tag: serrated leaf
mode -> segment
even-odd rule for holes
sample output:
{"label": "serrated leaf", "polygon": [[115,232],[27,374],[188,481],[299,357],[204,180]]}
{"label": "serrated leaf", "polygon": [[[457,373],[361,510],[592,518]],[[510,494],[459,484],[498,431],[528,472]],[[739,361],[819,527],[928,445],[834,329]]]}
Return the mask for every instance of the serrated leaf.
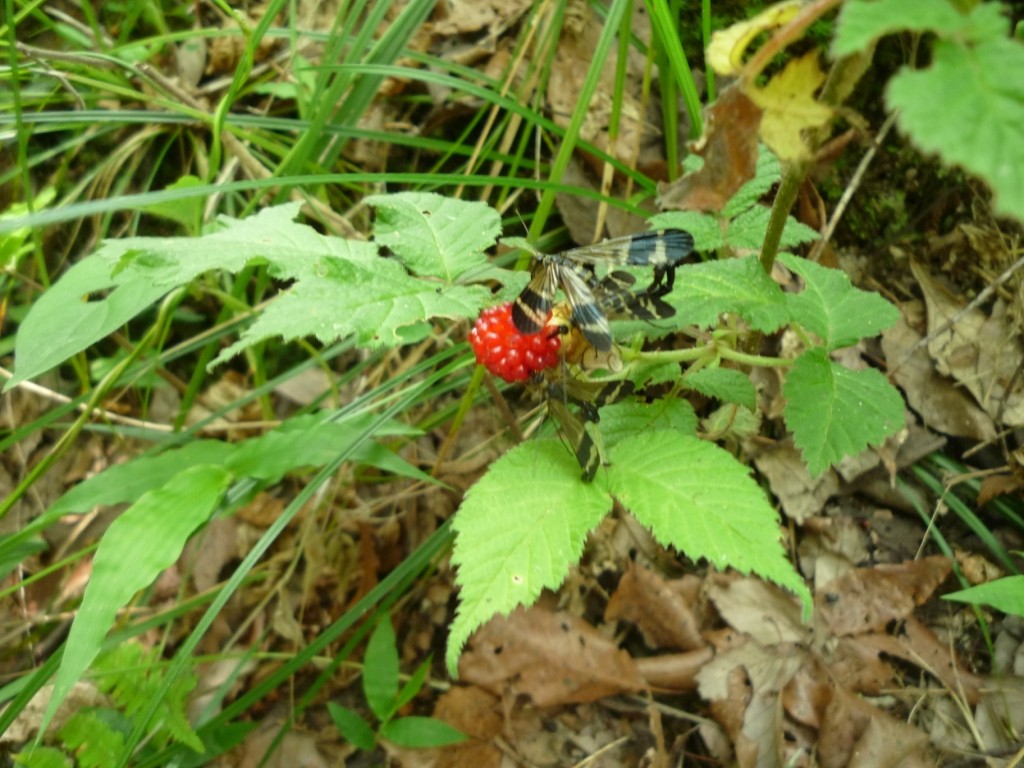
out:
{"label": "serrated leaf", "polygon": [[483,251],[493,246],[501,231],[500,215],[494,209],[484,203],[464,201],[424,192],[407,192],[398,194],[369,196],[363,201],[376,209],[377,219],[374,228],[374,240],[387,246],[414,274],[436,276],[451,284],[467,270],[481,266],[484,261]]}
{"label": "serrated leaf", "polygon": [[399,682],[399,660],[395,635],[388,615],[384,614],[378,621],[368,642],[364,657],[363,687],[367,702],[371,710],[378,719],[384,721],[391,717],[394,712]]}
{"label": "serrated leaf", "polygon": [[[60,750],[49,747],[39,746],[29,742],[24,747],[24,751],[13,754],[15,768],[76,768],[71,760]],[[120,755],[123,749],[115,753]]]}
{"label": "serrated leaf", "polygon": [[755,573],[792,591],[801,598],[808,609],[811,603],[810,592],[786,556],[777,514],[762,490],[751,477],[749,468],[739,463],[732,455],[712,443],[670,432],[654,431],[625,440],[611,450],[612,463],[608,470],[608,481],[614,495],[662,544],[674,546],[691,558],[705,558],[720,569],[732,568],[744,573]]}
{"label": "serrated leaf", "polygon": [[124,754],[125,744],[124,734],[114,729],[104,720],[96,709],[83,709],[72,714],[60,730],[59,734],[67,749],[75,755],[81,767],[116,765]]}
{"label": "serrated leaf", "polygon": [[697,418],[692,405],[688,401],[678,398],[663,398],[651,403],[644,403],[633,401],[624,401],[604,406],[600,412],[600,429],[605,445],[611,446],[623,439],[652,430],[670,430],[682,434],[695,435],[697,426]]}
{"label": "serrated leaf", "polygon": [[834,59],[865,49],[871,41],[879,37],[901,31],[932,32],[944,37],[955,36],[971,42],[1007,36],[1007,25],[999,3],[977,3],[968,15],[960,13],[951,2],[921,2],[917,0],[851,0],[842,4],[832,48]]}
{"label": "serrated leaf", "polygon": [[365,264],[338,259],[325,259],[320,279],[299,281],[291,290],[277,298],[242,335],[240,341],[223,350],[210,365],[215,366],[257,342],[275,336],[290,340],[312,335],[326,344],[353,334],[359,345],[377,348],[396,346],[407,342],[401,331],[432,317],[462,318],[474,315],[490,298],[490,291],[484,286],[444,286],[412,277],[395,261],[380,258]]}
{"label": "serrated leaf", "polygon": [[781,180],[781,165],[776,155],[763,145],[759,145],[755,176],[740,187],[723,208],[721,213],[723,218],[728,219],[733,218],[754,205],[777,183]]}
{"label": "serrated leaf", "polygon": [[738,370],[718,367],[720,368],[706,368],[684,375],[683,384],[705,395],[725,402],[739,404],[753,411],[756,407],[756,391],[748,376]]}
{"label": "serrated leaf", "polygon": [[[1006,74],[1024,72],[1024,44],[1009,38],[991,38],[970,47],[942,40],[935,42],[930,68],[917,71],[902,71],[892,78],[887,89],[887,103],[890,109],[898,110],[898,123],[915,144],[926,152],[935,152],[947,163],[959,165],[983,178],[994,190],[997,210],[1024,220],[1024,78]],[[971,131],[962,130],[962,120],[970,120]]]}
{"label": "serrated leaf", "polygon": [[779,286],[766,275],[756,255],[752,254],[746,257],[687,266],[684,279],[677,280],[674,292],[665,298],[676,308],[679,322],[708,326],[715,324],[722,313],[730,312],[745,318],[755,330],[771,333],[790,320],[785,298]]}
{"label": "serrated leaf", "polygon": [[854,344],[863,338],[869,338],[894,325],[899,319],[899,310],[876,293],[864,291],[852,286],[847,275],[840,270],[830,269],[789,254],[780,254],[779,259],[785,266],[803,278],[806,287],[798,293],[788,293],[786,297],[793,320],[819,337],[829,351]]}
{"label": "serrated leaf", "polygon": [[370,725],[356,712],[332,702],[327,702],[327,708],[332,721],[342,737],[348,742],[359,749],[365,751],[371,751],[376,746],[376,736]]}
{"label": "serrated leaf", "polygon": [[452,523],[456,536],[451,562],[457,567],[456,581],[460,588],[460,605],[450,629],[446,658],[447,669],[454,675],[459,654],[472,632],[493,616],[509,612],[518,606],[532,604],[544,589],[559,587],[570,567],[580,558],[587,534],[611,509],[611,499],[601,484],[601,473],[594,483],[584,483],[579,480],[580,469],[573,454],[562,443],[552,440],[532,440],[517,446],[493,463],[486,474],[468,490]]}
{"label": "serrated leaf", "polygon": [[875,369],[853,371],[831,361],[823,348],[813,348],[799,357],[787,374],[783,392],[786,402],[784,418],[813,478],[844,457],[858,454],[870,445],[878,445],[901,428],[904,422],[904,404],[899,392]]}
{"label": "serrated leaf", "polygon": [[792,60],[762,88],[751,87],[748,92],[752,100],[764,110],[759,131],[762,139],[783,161],[808,160],[812,151],[803,137],[803,131],[821,127],[831,119],[833,109],[815,99],[815,93],[825,80],[825,75],[818,65],[818,52],[814,50],[797,59]]}
{"label": "serrated leaf", "polygon": [[127,605],[135,593],[152,583],[160,573],[178,559],[189,537],[215,511],[232,475],[220,466],[201,465],[186,469],[159,489],[148,492],[114,521],[101,541],[94,560],[91,577],[84,594],[81,606],[71,627],[42,728],[49,722],[61,702],[99,652],[103,639],[113,625],[118,610]]}
{"label": "serrated leaf", "polygon": [[386,723],[381,730],[381,736],[400,747],[409,748],[434,748],[465,742],[468,737],[462,732],[443,721],[435,718],[418,716],[408,716]]}

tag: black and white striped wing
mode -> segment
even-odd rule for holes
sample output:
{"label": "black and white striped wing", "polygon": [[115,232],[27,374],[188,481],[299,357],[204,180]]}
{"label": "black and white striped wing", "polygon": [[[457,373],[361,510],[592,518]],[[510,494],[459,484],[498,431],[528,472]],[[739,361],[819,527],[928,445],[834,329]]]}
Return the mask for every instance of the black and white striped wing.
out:
{"label": "black and white striped wing", "polygon": [[559,284],[559,274],[556,266],[543,259],[536,262],[529,282],[516,299],[512,308],[512,318],[516,329],[525,334],[538,333],[546,323],[554,303]]}
{"label": "black and white striped wing", "polygon": [[588,343],[600,352],[606,352],[612,348],[613,338],[608,318],[599,304],[585,276],[568,264],[557,265],[560,284],[566,296],[571,310],[570,323],[578,328]]}

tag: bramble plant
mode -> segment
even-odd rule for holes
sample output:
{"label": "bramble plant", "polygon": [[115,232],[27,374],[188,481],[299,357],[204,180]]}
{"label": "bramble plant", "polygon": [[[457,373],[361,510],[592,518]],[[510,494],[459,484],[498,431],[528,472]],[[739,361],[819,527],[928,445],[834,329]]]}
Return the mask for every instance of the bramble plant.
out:
{"label": "bramble plant", "polygon": [[[691,325],[709,327],[726,313],[755,333],[772,333],[788,325],[799,332],[807,348],[794,360],[767,359],[741,352],[739,330],[724,330],[692,348],[645,354],[624,350],[629,364],[621,375],[670,380],[682,361],[692,364],[666,398],[653,403],[623,402],[604,407],[600,429],[611,463],[592,484],[581,483],[574,457],[555,439],[530,440],[503,455],[467,494],[455,520],[460,609],[452,628],[447,663],[452,670],[464,641],[487,617],[535,600],[542,589],[557,586],[581,554],[586,535],[618,500],[664,543],[717,566],[759,574],[797,593],[808,607],[811,596],[781,546],[777,514],[747,468],[729,452],[696,436],[696,415],[678,393],[688,386],[737,409],[753,409],[754,389],[735,366],[787,366],[785,422],[813,473],[883,440],[903,425],[900,395],[874,370],[852,371],[829,359],[829,352],[855,343],[895,321],[897,311],[878,296],[852,288],[844,274],[786,256],[782,260],[806,282],[800,294],[783,293],[751,254],[683,268],[670,298],[678,313],[658,330],[660,334]],[[17,336],[15,383],[37,375],[89,346],[208,270],[238,271],[255,262],[292,283],[211,366],[278,334],[289,340],[311,335],[326,344],[346,337],[367,348],[393,346],[426,336],[432,318],[466,318],[523,288],[526,274],[491,267],[485,253],[499,233],[498,215],[489,207],[420,192],[367,198],[377,214],[372,243],[324,236],[295,221],[297,205],[269,208],[241,222],[223,218],[218,229],[197,238],[131,238],[109,242],[70,269],[34,306]],[[57,675],[57,692],[63,694],[84,671],[114,620],[114,610],[177,558],[189,536],[215,512],[229,487],[243,479],[272,483],[290,469],[323,466],[348,442],[354,457],[412,477],[422,474],[363,437],[403,431],[365,413],[340,413],[330,418],[310,414],[243,444],[199,441],[107,471],[78,486],[21,535],[22,542],[58,515],[100,503],[132,503],[100,544],[93,575],[68,643],[75,648]],[[749,249],[762,239],[770,213],[755,201],[778,179],[778,165],[764,154],[758,172],[718,217],[700,214],[661,214],[652,223],[691,230],[703,252]],[[785,248],[809,240],[814,232],[790,220],[781,239]],[[138,559],[141,540],[154,550],[129,572],[117,566],[129,551]],[[497,298],[477,282],[485,276],[506,286]],[[72,299],[85,293],[101,295],[87,304]],[[387,245],[394,258],[379,258],[379,247]]]}

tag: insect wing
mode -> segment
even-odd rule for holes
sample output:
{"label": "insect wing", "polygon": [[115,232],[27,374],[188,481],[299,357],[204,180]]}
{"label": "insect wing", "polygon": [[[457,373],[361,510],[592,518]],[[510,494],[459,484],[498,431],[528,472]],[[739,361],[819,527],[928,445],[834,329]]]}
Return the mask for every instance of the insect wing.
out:
{"label": "insect wing", "polygon": [[694,251],[694,240],[691,234],[683,230],[673,229],[664,229],[614,238],[592,245],[564,252],[561,257],[567,260],[590,264],[614,263],[638,266],[672,267],[680,264]]}
{"label": "insect wing", "polygon": [[578,328],[589,343],[600,352],[606,352],[612,348],[612,335],[608,319],[598,304],[593,292],[582,275],[569,265],[558,265],[559,281],[571,308],[570,323]]}
{"label": "insect wing", "polygon": [[545,260],[537,262],[529,282],[516,299],[512,308],[512,318],[515,326],[521,333],[530,334],[540,331],[546,322],[553,305],[559,281],[557,267]]}

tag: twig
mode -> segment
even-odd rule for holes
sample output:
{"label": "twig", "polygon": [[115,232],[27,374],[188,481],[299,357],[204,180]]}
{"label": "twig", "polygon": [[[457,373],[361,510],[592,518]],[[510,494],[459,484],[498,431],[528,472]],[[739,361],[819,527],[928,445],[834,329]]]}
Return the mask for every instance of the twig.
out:
{"label": "twig", "polygon": [[898,112],[894,111],[886,120],[869,148],[862,158],[850,181],[837,204],[821,238],[815,245],[808,259],[815,262],[819,261],[824,248],[831,238],[846,209],[863,180],[864,175],[887,134],[894,125]]}

